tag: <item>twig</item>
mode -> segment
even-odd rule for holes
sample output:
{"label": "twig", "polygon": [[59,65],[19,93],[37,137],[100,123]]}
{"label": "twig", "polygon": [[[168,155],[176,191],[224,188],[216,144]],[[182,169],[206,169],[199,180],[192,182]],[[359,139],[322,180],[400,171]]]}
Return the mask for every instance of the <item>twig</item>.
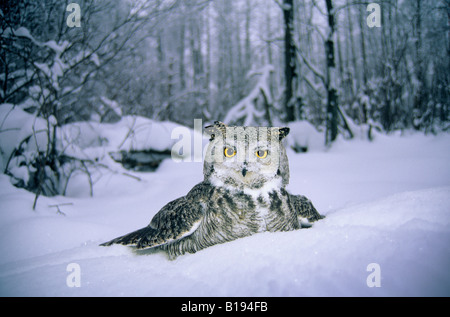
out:
{"label": "twig", "polygon": [[62,214],[60,215],[66,216],[66,214],[61,211],[59,207],[62,206],[73,205],[73,203],[63,203],[61,204],[49,205],[48,207],[58,208],[57,209],[57,214]]}

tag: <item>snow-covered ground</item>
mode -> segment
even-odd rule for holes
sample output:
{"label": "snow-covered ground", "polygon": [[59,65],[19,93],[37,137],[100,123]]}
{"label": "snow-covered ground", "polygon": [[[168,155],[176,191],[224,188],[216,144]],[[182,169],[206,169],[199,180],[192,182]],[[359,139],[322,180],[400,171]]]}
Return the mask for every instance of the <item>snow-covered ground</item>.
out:
{"label": "snow-covered ground", "polygon": [[[177,163],[166,159],[155,173],[139,173],[140,181],[122,174],[105,174],[95,185],[93,199],[86,194],[90,191],[74,184],[70,191],[71,197],[39,197],[36,211],[32,211],[34,195],[11,185],[7,176],[0,174],[0,296],[386,296],[450,296],[450,135],[444,134],[435,137],[419,135],[397,136],[377,136],[374,142],[360,141],[339,141],[329,150],[317,149],[302,155],[288,150],[291,174],[290,193],[307,195],[326,218],[316,223],[312,228],[290,232],[262,233],[225,244],[214,246],[193,254],[186,254],[171,262],[162,254],[137,254],[125,246],[99,247],[99,243],[144,226],[164,204],[187,193],[192,186],[202,180],[202,164],[197,162]],[[69,287],[79,273],[79,287]],[[380,277],[380,287],[370,287],[371,282]],[[63,214],[58,214],[54,204],[59,204]],[[376,263],[375,270],[371,270],[371,263]]]}

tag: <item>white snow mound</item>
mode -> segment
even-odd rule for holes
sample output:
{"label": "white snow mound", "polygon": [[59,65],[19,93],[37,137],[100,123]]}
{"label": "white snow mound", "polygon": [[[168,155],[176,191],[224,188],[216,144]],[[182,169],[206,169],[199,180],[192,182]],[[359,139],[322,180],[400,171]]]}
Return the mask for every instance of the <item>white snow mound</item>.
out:
{"label": "white snow mound", "polygon": [[[0,177],[0,296],[450,296],[450,205],[449,136],[427,137],[416,135],[407,137],[386,137],[370,144],[358,141],[338,144],[329,151],[297,154],[290,151],[291,181],[288,190],[293,193],[306,195],[326,217],[309,229],[288,232],[262,233],[181,256],[170,262],[164,254],[137,254],[125,246],[99,247],[99,243],[147,225],[155,213],[168,202],[187,193],[192,186],[202,180],[202,163],[176,163],[170,160],[164,161],[156,173],[141,173],[141,182],[119,174],[104,177],[96,184],[95,197],[40,197],[35,211],[31,211],[34,195],[12,186],[5,175]],[[73,276],[72,263],[79,268],[79,287],[70,287]],[[374,272],[380,287],[370,287]],[[370,270],[372,262],[380,269],[376,272]],[[56,203],[64,215],[57,213]]]}

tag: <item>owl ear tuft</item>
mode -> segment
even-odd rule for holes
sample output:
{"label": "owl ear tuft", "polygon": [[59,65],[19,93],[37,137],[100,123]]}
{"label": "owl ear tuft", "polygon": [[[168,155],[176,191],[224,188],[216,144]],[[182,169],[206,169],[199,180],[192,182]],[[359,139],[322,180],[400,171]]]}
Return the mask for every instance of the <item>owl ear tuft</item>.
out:
{"label": "owl ear tuft", "polygon": [[279,128],[279,139],[280,141],[288,135],[290,131],[290,128],[288,127],[282,127],[284,128]]}
{"label": "owl ear tuft", "polygon": [[214,124],[215,125],[206,126],[205,128],[205,132],[210,135],[210,141],[214,140],[218,135],[222,135],[223,137],[225,136],[226,128],[227,126],[223,123],[219,121],[215,121]]}

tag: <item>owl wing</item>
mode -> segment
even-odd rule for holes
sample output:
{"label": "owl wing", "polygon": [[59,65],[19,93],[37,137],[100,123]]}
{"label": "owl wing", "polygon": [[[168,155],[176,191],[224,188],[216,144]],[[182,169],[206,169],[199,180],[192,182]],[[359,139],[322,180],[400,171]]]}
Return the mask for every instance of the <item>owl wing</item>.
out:
{"label": "owl wing", "polygon": [[192,189],[187,196],[184,196],[168,203],[155,215],[148,226],[102,244],[102,246],[108,246],[114,244],[133,245],[140,249],[150,248],[163,245],[169,243],[179,240],[192,234],[199,226],[203,218],[204,211],[202,195],[198,195],[199,192],[205,193],[201,189],[200,183]]}
{"label": "owl wing", "polygon": [[297,212],[297,217],[301,223],[302,227],[309,227],[308,223],[304,223],[304,219],[307,219],[308,222],[313,222],[325,218],[325,216],[319,214],[319,213],[313,205],[311,201],[307,197],[300,195],[290,195],[290,201],[294,210]]}

